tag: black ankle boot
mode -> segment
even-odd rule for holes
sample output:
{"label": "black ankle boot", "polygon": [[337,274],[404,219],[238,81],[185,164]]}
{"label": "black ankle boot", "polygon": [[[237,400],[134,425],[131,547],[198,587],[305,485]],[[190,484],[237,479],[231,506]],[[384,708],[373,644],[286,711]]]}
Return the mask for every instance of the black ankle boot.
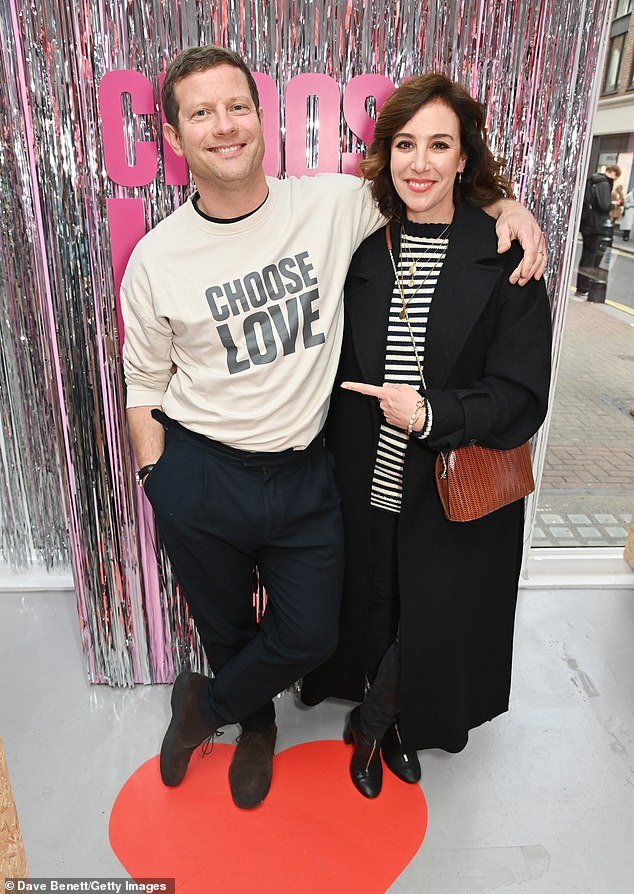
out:
{"label": "black ankle boot", "polygon": [[354,785],[361,794],[367,798],[376,798],[380,792],[382,784],[382,765],[380,755],[380,745],[378,740],[366,738],[360,731],[360,706],[356,706],[349,714],[344,728],[343,739],[346,744],[352,744],[354,749],[350,764],[350,775]]}
{"label": "black ankle boot", "polygon": [[203,742],[216,731],[221,722],[216,726],[211,725],[203,715],[198,704],[201,691],[208,682],[208,678],[198,673],[183,670],[178,676],[174,684],[171,697],[172,717],[162,743],[160,758],[160,770],[163,783],[168,786],[178,786],[184,777],[193,751]]}
{"label": "black ankle boot", "polygon": [[393,722],[383,738],[381,745],[382,756],[386,764],[393,774],[403,781],[412,784],[419,782],[422,774],[420,763],[416,752],[404,750],[397,721]]}

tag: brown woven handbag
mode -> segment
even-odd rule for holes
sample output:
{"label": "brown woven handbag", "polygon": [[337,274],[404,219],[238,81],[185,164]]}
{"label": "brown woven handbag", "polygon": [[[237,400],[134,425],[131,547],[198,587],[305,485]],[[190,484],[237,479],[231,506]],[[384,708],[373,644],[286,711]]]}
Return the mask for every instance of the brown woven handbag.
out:
{"label": "brown woven handbag", "polygon": [[526,496],[535,489],[530,452],[530,441],[510,450],[501,450],[471,445],[438,455],[435,466],[436,481],[445,516],[449,520],[459,522],[472,521]]}

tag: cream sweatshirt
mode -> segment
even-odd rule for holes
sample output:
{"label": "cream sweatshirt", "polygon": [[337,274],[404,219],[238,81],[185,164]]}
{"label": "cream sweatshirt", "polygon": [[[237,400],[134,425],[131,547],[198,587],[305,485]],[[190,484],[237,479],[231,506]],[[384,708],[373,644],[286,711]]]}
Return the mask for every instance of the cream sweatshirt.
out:
{"label": "cream sweatshirt", "polygon": [[165,413],[189,429],[241,450],[274,452],[307,447],[324,425],[340,352],[343,326],[343,287],[351,257],[361,242],[384,222],[372,200],[368,186],[352,176],[326,174],[310,178],[268,179],[269,197],[255,213],[236,223],[215,223],[200,216],[189,199],[138,242],[130,258],[121,289],[125,336],[123,352],[128,407],[161,406]]}

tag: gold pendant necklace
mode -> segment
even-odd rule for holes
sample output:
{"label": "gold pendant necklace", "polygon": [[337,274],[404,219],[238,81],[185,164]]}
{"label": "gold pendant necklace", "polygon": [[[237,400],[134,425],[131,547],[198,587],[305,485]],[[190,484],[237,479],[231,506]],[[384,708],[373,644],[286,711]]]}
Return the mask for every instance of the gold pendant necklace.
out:
{"label": "gold pendant necklace", "polygon": [[[430,278],[442,261],[443,255],[440,255],[431,269],[419,284],[414,293],[406,300],[403,279],[399,275],[392,251],[391,236],[388,224],[387,230],[388,240],[388,249],[394,271],[396,282],[401,296],[402,306],[399,316],[401,320],[407,319],[407,306]],[[411,251],[411,247],[408,242],[407,251],[411,262],[408,271],[410,276],[409,287],[413,289],[414,283],[414,276],[418,265],[418,261],[414,259]],[[407,263],[403,255],[403,228],[401,225],[399,253],[399,267],[403,264]],[[445,228],[440,235],[436,238],[440,240],[446,235],[451,225],[451,222]],[[421,262],[432,256],[435,245],[433,250],[428,252],[421,258]]]}

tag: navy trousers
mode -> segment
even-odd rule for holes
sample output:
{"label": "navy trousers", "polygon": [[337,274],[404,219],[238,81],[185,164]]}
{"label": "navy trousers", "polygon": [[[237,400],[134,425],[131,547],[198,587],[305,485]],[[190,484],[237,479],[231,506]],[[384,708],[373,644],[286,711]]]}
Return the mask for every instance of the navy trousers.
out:
{"label": "navy trousers", "polygon": [[[145,491],[153,507],[159,532],[186,600],[214,675],[202,696],[201,707],[211,724],[240,722],[244,730],[261,730],[274,721],[275,711],[272,698],[329,657],[336,647],[344,565],[340,498],[334,479],[332,458],[319,436],[306,450],[263,453],[241,451],[189,431],[157,410],[153,413],[166,429],[166,449],[146,480]],[[262,621],[258,625],[252,601],[253,571],[256,566],[269,598]]]}

